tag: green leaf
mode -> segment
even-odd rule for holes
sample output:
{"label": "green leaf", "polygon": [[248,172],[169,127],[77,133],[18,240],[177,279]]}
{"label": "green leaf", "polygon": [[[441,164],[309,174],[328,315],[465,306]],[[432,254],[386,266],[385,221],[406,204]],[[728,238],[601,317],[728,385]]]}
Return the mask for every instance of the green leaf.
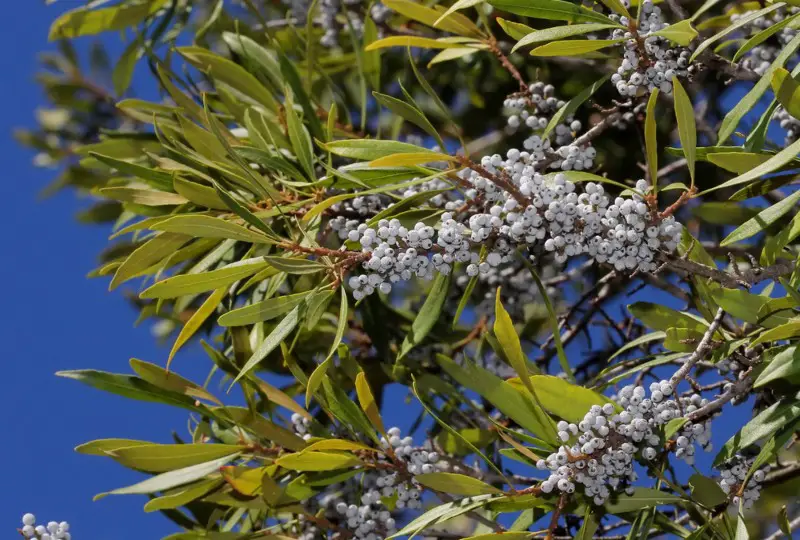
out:
{"label": "green leaf", "polygon": [[[760,413],[746,424],[742,429],[725,443],[713,461],[715,466],[732,457],[739,450],[747,447],[761,439],[771,437],[782,427],[800,417],[800,402],[793,403],[784,401],[778,401]],[[795,396],[795,400],[799,397]]]}
{"label": "green leaf", "polygon": [[271,239],[263,234],[226,220],[205,215],[180,215],[159,222],[151,227],[152,229],[184,234],[194,237],[209,238],[225,238],[253,243],[274,243]]}
{"label": "green leaf", "polygon": [[788,71],[782,68],[778,68],[772,74],[771,85],[777,99],[787,112],[795,118],[800,118],[800,86]]}
{"label": "green leaf", "polygon": [[205,322],[217,309],[227,293],[227,287],[221,287],[212,292],[209,296],[196,310],[182,328],[168,356],[167,364],[168,369],[174,356],[177,352],[197,331]]}
{"label": "green leaf", "polygon": [[324,149],[336,155],[354,159],[372,161],[382,157],[400,153],[422,153],[427,152],[432,154],[436,153],[430,150],[411,144],[388,140],[355,139],[336,141],[323,145]]}
{"label": "green leaf", "polygon": [[361,460],[352,454],[328,452],[299,452],[285,455],[277,459],[275,463],[284,468],[297,471],[329,471],[338,469],[347,468],[361,464]]}
{"label": "green leaf", "polygon": [[498,533],[482,534],[463,538],[462,540],[525,540],[531,538],[531,533],[519,532],[504,532]]}
{"label": "green leaf", "polygon": [[451,14],[459,10],[465,9],[482,3],[486,0],[458,0],[449,8],[434,22],[433,26],[438,27],[441,22],[445,19]]}
{"label": "green leaf", "polygon": [[779,22],[771,25],[767,28],[757,33],[747,40],[737,51],[732,58],[732,62],[738,62],[741,57],[758,45],[762,43],[772,36],[797,19],[800,14],[796,14],[785,18]]}
{"label": "green leaf", "polygon": [[229,208],[218,195],[214,188],[202,185],[179,176],[175,176],[173,180],[174,190],[195,205],[217,210],[226,210]]}
{"label": "green leaf", "polygon": [[295,258],[275,256],[264,256],[263,258],[274,268],[280,271],[295,275],[314,274],[326,269],[325,265],[317,261],[304,258]]}
{"label": "green leaf", "polygon": [[[742,15],[732,24],[728,26],[723,30],[711,37],[703,41],[696,49],[690,58],[690,62],[694,61],[702,52],[714,43],[726,36],[732,33],[755,20],[762,18],[771,12],[782,7],[782,3],[776,3],[765,8]],[[721,138],[720,142],[725,139]]]}
{"label": "green leaf", "polygon": [[728,171],[733,172],[738,174],[746,172],[762,164],[771,158],[772,154],[768,154],[745,152],[728,152],[726,153],[710,153],[706,156],[708,161]]}
{"label": "green leaf", "polygon": [[390,110],[397,115],[419,127],[436,139],[438,144],[442,148],[446,147],[437,131],[430,122],[421,110],[416,106],[391,96],[377,92],[373,92],[373,95],[379,103]]}
{"label": "green leaf", "polygon": [[303,304],[300,304],[291,310],[260,344],[257,350],[253,353],[234,380],[232,384],[235,383],[254,368],[270,354],[295,329],[304,313]]}
{"label": "green leaf", "polygon": [[132,358],[129,363],[134,372],[143,380],[165,390],[187,395],[193,398],[205,400],[221,405],[218,399],[203,387],[198,385],[174,372],[170,372],[160,366],[134,358]]}
{"label": "green leaf", "polygon": [[536,434],[550,444],[559,444],[555,423],[538,405],[526,398],[524,394],[517,392],[512,385],[489,372],[470,363],[460,366],[450,359],[442,355],[436,355],[436,360],[443,369],[460,384],[474,391],[486,399],[504,414],[532,433]]}
{"label": "green leaf", "polygon": [[529,379],[531,369],[528,362],[527,358],[522,349],[519,337],[514,327],[512,319],[502,304],[501,296],[500,295],[501,289],[499,286],[496,291],[495,308],[495,321],[493,327],[493,331],[506,357],[532,396],[536,401],[536,393]]}
{"label": "green leaf", "polygon": [[512,53],[522,47],[537,43],[556,40],[606,29],[617,28],[615,24],[591,23],[586,24],[578,24],[559,26],[534,31],[529,33],[517,42],[512,49]]}
{"label": "green leaf", "polygon": [[98,193],[104,197],[124,202],[128,202],[146,206],[169,206],[180,205],[189,202],[185,198],[178,194],[168,192],[127,187],[108,187],[99,189]]}
{"label": "green leaf", "polygon": [[141,37],[131,41],[117,61],[112,73],[112,81],[115,93],[118,96],[125,94],[130,85],[135,67],[137,62],[142,55],[144,50]]}
{"label": "green leaf", "polygon": [[666,504],[674,504],[683,500],[678,496],[652,488],[637,487],[632,495],[622,494],[612,501],[605,504],[605,509],[609,513],[617,515]]}
{"label": "green leaf", "polygon": [[277,235],[268,225],[235,199],[216,182],[214,182],[214,187],[217,195],[224,204],[228,208],[234,212],[246,222],[262,232],[263,234],[272,239],[276,239]]}
{"label": "green leaf", "polygon": [[628,306],[628,310],[638,319],[649,328],[656,330],[667,331],[668,329],[677,327],[684,328],[703,334],[708,326],[689,315],[658,304],[646,302],[638,302]]}
{"label": "green leaf", "polygon": [[314,157],[311,137],[294,109],[294,104],[291,92],[286,88],[286,99],[285,112],[287,125],[287,129],[294,153],[306,174],[308,179],[312,181],[316,179],[316,174],[314,168]]}
{"label": "green leaf", "polygon": [[356,375],[355,386],[359,403],[366,416],[377,430],[383,434],[385,431],[379,408],[363,371],[361,371]]}
{"label": "green leaf", "polygon": [[122,448],[128,448],[139,445],[144,446],[154,444],[148,441],[142,441],[129,439],[113,438],[107,439],[100,439],[81,444],[75,448],[76,452],[87,455],[106,456],[113,451]]}
{"label": "green leaf", "polygon": [[147,241],[130,254],[117,269],[109,286],[109,290],[113,290],[122,283],[136,276],[172,254],[189,240],[188,236],[180,234],[168,233],[162,233]]}
{"label": "green leaf", "polygon": [[239,454],[233,454],[213,461],[163,473],[133,485],[97,495],[94,500],[97,500],[108,495],[135,494],[147,494],[159,492],[196,481],[218,471],[224,465],[236,458]]}
{"label": "green leaf", "polygon": [[655,341],[662,341],[666,336],[665,332],[661,331],[657,331],[643,335],[628,342],[615,352],[612,356],[608,358],[609,365],[613,359],[628,351],[638,347],[643,344]]}
{"label": "green leaf", "polygon": [[782,340],[800,336],[800,320],[794,320],[771,329],[767,330],[759,335],[751,344],[751,348],[759,344]]}
{"label": "green leaf", "polygon": [[138,4],[123,4],[106,8],[91,10],[87,7],[78,8],[64,13],[54,21],[50,28],[48,39],[52,41],[98,34],[103,32],[121,30],[137,24],[154,14],[164,6],[167,0],[152,0],[147,2]]}
{"label": "green leaf", "polygon": [[684,417],[680,417],[678,418],[674,418],[667,423],[664,428],[664,434],[666,439],[671,439],[685,424],[688,420]]}
{"label": "green leaf", "polygon": [[[732,108],[728,112],[721,123],[718,135],[718,144],[722,144],[733,134],[742,118],[755,106],[769,86],[774,72],[779,68],[781,68],[800,46],[800,34],[798,34],[784,47],[776,58],[749,92]],[[780,7],[780,3],[773,5],[765,9],[772,9]],[[741,22],[747,17],[741,17],[736,24]],[[792,157],[796,156],[796,152]]]}
{"label": "green leaf", "polygon": [[786,505],[783,505],[779,511],[777,516],[777,520],[779,528],[786,536],[791,538],[791,527],[787,515],[787,510]]}
{"label": "green leaf", "polygon": [[257,78],[242,66],[235,63],[206,49],[199,47],[189,46],[191,47],[180,47],[176,49],[187,61],[217,81],[225,83],[251,100],[264,106],[269,110],[276,111],[279,107],[279,103],[269,90],[265,88]]}
{"label": "green leaf", "polygon": [[692,104],[688,95],[676,75],[672,80],[674,92],[675,113],[681,145],[686,159],[692,183],[694,186],[695,170],[696,142],[696,129],[694,111]]}
{"label": "green leaf", "polygon": [[442,431],[436,438],[436,442],[445,452],[461,456],[465,456],[473,452],[470,445],[480,448],[484,448],[493,442],[497,439],[497,432],[484,429],[474,428],[465,428],[456,430],[457,435],[447,431]]}
{"label": "green leaf", "polygon": [[444,15],[446,11],[442,8],[438,9],[431,8],[420,3],[407,0],[387,0],[384,5],[404,16],[432,27],[461,36],[470,36],[476,38],[482,38],[483,34],[477,26],[468,18],[462,14],[451,12],[446,18]]}
{"label": "green leaf", "polygon": [[535,31],[533,28],[524,24],[504,19],[498,16],[495,20],[496,20],[506,33],[515,40],[519,40],[523,38],[527,35]]}
{"label": "green leaf", "polygon": [[758,313],[762,309],[769,299],[760,295],[753,294],[741,289],[729,289],[720,287],[712,290],[712,297],[716,303],[728,313],[738,318],[754,324],[758,323],[759,319]]}
{"label": "green leaf", "polygon": [[425,486],[435,490],[449,494],[472,496],[486,494],[497,494],[502,493],[502,491],[475,478],[461,474],[442,472],[432,472],[434,473],[419,474],[414,477],[416,481]]}
{"label": "green leaf", "polygon": [[169,494],[154,498],[148,501],[144,506],[144,512],[151,512],[178,508],[198,499],[202,497],[223,484],[223,480],[219,478],[209,478],[170,492]]}
{"label": "green leaf", "polygon": [[707,507],[712,508],[727,502],[727,496],[722,490],[716,481],[700,474],[693,474],[688,481],[691,488],[692,498]]}
{"label": "green leaf", "polygon": [[615,404],[606,397],[592,390],[568,382],[558,377],[547,375],[535,375],[530,377],[530,382],[535,389],[537,396],[542,407],[553,414],[569,422],[578,422],[583,419],[586,414],[593,405],[602,405],[608,403]]}
{"label": "green leaf", "polygon": [[657,131],[657,125],[655,111],[659,91],[657,87],[650,95],[647,103],[646,110],[645,124],[644,128],[647,164],[650,182],[656,190],[658,184],[657,180],[658,162]]}
{"label": "green leaf", "polygon": [[735,536],[735,540],[749,540],[750,536],[748,531],[742,509],[742,504],[740,501],[740,506],[738,516]]}
{"label": "green leaf", "polygon": [[428,38],[412,36],[390,36],[373,42],[366,46],[364,50],[369,51],[391,47],[415,47],[431,49],[437,49],[458,48],[464,46],[457,43]]}
{"label": "green leaf", "polygon": [[592,539],[599,526],[599,522],[594,513],[591,507],[587,506],[581,527],[574,539],[575,540],[590,540]]}
{"label": "green leaf", "polygon": [[450,282],[450,275],[438,274],[437,275],[423,305],[420,309],[415,319],[412,324],[409,332],[404,339],[397,358],[401,359],[416,346],[423,341],[440,317],[441,311],[447,298]]}
{"label": "green leaf", "polygon": [[622,39],[612,39],[604,40],[598,39],[596,40],[564,40],[551,42],[533,49],[530,53],[533,56],[549,57],[556,56],[573,56],[580,55],[599,50],[622,42]]}
{"label": "green leaf", "polygon": [[158,473],[170,471],[208,462],[220,458],[240,453],[245,450],[245,446],[218,444],[150,444],[148,445],[137,445],[127,448],[119,448],[110,452],[109,455],[121,464],[130,468],[152,473]]}
{"label": "green leaf", "polygon": [[779,152],[763,163],[747,172],[738,176],[719,185],[706,190],[702,193],[703,195],[719,189],[741,184],[749,182],[774,171],[795,159],[800,151],[800,139]]}
{"label": "green leaf", "polygon": [[607,75],[585,88],[556,112],[551,119],[545,129],[542,137],[547,136],[557,125],[576,112],[583,103],[590,97],[609,79],[611,75]]}
{"label": "green leaf", "polygon": [[488,494],[467,498],[457,501],[448,502],[432,508],[413,520],[407,525],[391,536],[387,537],[387,540],[394,538],[407,536],[411,537],[415,536],[420,532],[428,528],[442,523],[476,509],[484,506],[497,496]]}
{"label": "green leaf", "polygon": [[140,378],[124,375],[115,374],[94,370],[74,370],[72,371],[60,371],[55,374],[58,376],[73,379],[98,389],[128,398],[143,401],[161,403],[190,410],[194,412],[207,413],[207,408],[197,406],[194,399],[183,394],[162,389]]}
{"label": "green leaf", "polygon": [[[800,372],[800,350],[796,345],[782,350],[774,355],[754,383],[754,387],[758,388],[776,380],[791,379]],[[800,328],[800,322],[795,324]]]}
{"label": "green leaf", "polygon": [[572,23],[587,22],[595,22],[613,25],[617,27],[622,27],[607,17],[583,6],[562,0],[490,0],[490,4],[497,9],[523,16],[551,20],[564,20]]}
{"label": "green leaf", "polygon": [[267,299],[251,305],[242,307],[228,312],[219,317],[218,322],[221,326],[227,327],[248,325],[273,319],[289,311],[305,300],[310,292],[307,291],[289,295],[282,295]]}
{"label": "green leaf", "polygon": [[190,294],[195,294],[217,289],[254,274],[259,271],[269,266],[262,256],[251,259],[247,259],[232,263],[215,270],[196,274],[185,274],[177,275],[156,283],[141,293],[140,297],[145,299],[154,298],[173,298]]}
{"label": "green leaf", "polygon": [[670,25],[661,30],[651,33],[650,35],[663,37],[681,46],[687,46],[698,36],[698,32],[691,26],[691,20],[683,20]]}
{"label": "green leaf", "polygon": [[800,197],[800,191],[796,191],[777,203],[765,209],[730,233],[726,238],[722,240],[720,246],[726,246],[750,237],[762,231],[777,221],[795,207]]}
{"label": "green leaf", "polygon": [[329,357],[318,365],[314,370],[309,378],[306,386],[305,399],[305,404],[308,409],[312,397],[316,392],[321,384],[328,370],[332,363],[331,357]]}

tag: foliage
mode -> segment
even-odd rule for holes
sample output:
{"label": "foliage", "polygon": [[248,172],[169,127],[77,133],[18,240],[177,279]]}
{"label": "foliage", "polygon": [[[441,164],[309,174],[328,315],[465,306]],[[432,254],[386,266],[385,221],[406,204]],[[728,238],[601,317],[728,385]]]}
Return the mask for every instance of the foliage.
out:
{"label": "foliage", "polygon": [[[641,1],[497,0],[345,2],[292,0],[286,4],[249,0],[104,0],[68,11],[54,21],[50,34],[59,51],[46,54],[40,80],[51,106],[37,111],[38,128],[17,133],[22,143],[36,150],[36,164],[58,170],[48,192],[71,187],[97,201],[77,217],[84,223],[107,223],[114,231],[93,276],[135,293],[130,302],[172,347],[161,363],[131,359],[130,370],[72,370],[59,375],[114,394],[187,410],[190,432],[168,444],[125,439],[91,440],[76,450],[148,474],[141,482],[98,495],[144,494],[146,512],[161,512],[175,523],[174,539],[431,537],[435,538],[770,538],[798,527],[796,434],[800,421],[799,215],[796,176],[800,130],[797,50],[800,46],[796,2]],[[86,40],[121,32],[127,47],[112,61],[96,42],[83,61]],[[181,365],[204,352],[210,362],[204,382],[181,377]],[[726,418],[737,427],[711,462],[711,427]],[[135,99],[131,84],[148,80],[161,98]],[[24,537],[46,538],[26,514]],[[404,430],[388,425],[401,406]]]}

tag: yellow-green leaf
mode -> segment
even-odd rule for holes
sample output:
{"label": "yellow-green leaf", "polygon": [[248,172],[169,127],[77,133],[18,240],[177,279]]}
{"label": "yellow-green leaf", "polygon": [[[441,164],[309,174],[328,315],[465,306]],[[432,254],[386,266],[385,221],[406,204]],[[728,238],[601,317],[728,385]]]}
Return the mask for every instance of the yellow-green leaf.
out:
{"label": "yellow-green leaf", "polygon": [[645,126],[644,125],[647,161],[650,183],[655,187],[658,183],[657,179],[658,161],[657,132],[657,125],[655,111],[659,91],[656,87],[649,97],[646,109]]}
{"label": "yellow-green leaf", "polygon": [[795,118],[800,118],[800,86],[786,69],[782,68],[778,68],[773,72],[771,80],[771,85],[777,99],[786,111]]}
{"label": "yellow-green leaf", "polygon": [[353,455],[344,453],[322,452],[303,452],[289,454],[281,457],[276,460],[276,464],[286,469],[298,471],[329,471],[338,469],[347,468],[361,464],[360,459]]}
{"label": "yellow-green leaf", "polygon": [[124,466],[152,473],[159,473],[183,468],[239,453],[245,448],[245,446],[218,444],[152,444],[148,445],[138,445],[127,448],[118,448],[108,454]]}
{"label": "yellow-green leaf", "polygon": [[93,10],[83,7],[66,12],[56,19],[51,26],[48,37],[50,41],[93,35],[104,32],[121,30],[139,23],[154,14],[164,6],[167,0],[154,0],[146,3],[132,4],[125,3],[115,6]]}
{"label": "yellow-green leaf", "polygon": [[204,215],[179,215],[153,225],[151,229],[185,234],[193,237],[214,238],[225,238],[254,243],[273,243],[271,239],[261,233],[223,219]]}
{"label": "yellow-green leaf", "polygon": [[716,153],[709,153],[706,157],[708,161],[728,171],[739,174],[744,173],[764,163],[773,156],[769,154],[765,154],[746,152],[720,152]]}
{"label": "yellow-green leaf", "polygon": [[527,358],[522,349],[518,334],[515,329],[511,318],[502,303],[500,294],[501,290],[499,286],[496,292],[495,309],[495,322],[493,328],[494,333],[506,356],[514,369],[522,379],[526,387],[532,396],[536,399],[536,393],[529,380],[529,370]]}
{"label": "yellow-green leaf", "polygon": [[502,493],[502,491],[482,481],[472,477],[461,474],[442,472],[435,472],[417,475],[414,477],[416,481],[425,486],[438,491],[449,494],[469,496],[488,494],[497,494]]}
{"label": "yellow-green leaf", "polygon": [[670,25],[661,30],[654,32],[649,35],[661,36],[681,46],[688,46],[699,34],[691,24],[691,20],[683,20]]}
{"label": "yellow-green leaf", "polygon": [[384,433],[385,431],[380,412],[363,370],[356,375],[355,386],[358,399],[362,409],[365,413],[367,417],[379,432]]}
{"label": "yellow-green leaf", "polygon": [[463,47],[460,44],[428,38],[412,36],[393,36],[380,39],[369,44],[364,50],[369,51],[383,48],[394,47],[415,47],[433,49],[442,49]]}
{"label": "yellow-green leaf", "polygon": [[182,328],[168,356],[167,364],[168,369],[174,356],[177,352],[197,331],[217,308],[228,291],[226,287],[221,287],[212,292],[211,294],[192,315]]}
{"label": "yellow-green leaf", "polygon": [[693,186],[695,175],[696,145],[696,127],[694,111],[692,104],[688,95],[676,75],[672,81],[674,92],[675,115],[678,126],[678,130],[682,148],[687,161],[687,165]]}
{"label": "yellow-green leaf", "polygon": [[173,298],[189,294],[201,293],[228,285],[238,280],[249,276],[269,266],[261,256],[232,263],[221,268],[207,272],[196,274],[185,274],[177,275],[156,283],[141,293],[140,298]]}
{"label": "yellow-green leaf", "polygon": [[595,51],[620,43],[622,39],[607,39],[605,40],[569,40],[555,41],[538,47],[532,50],[530,54],[534,56],[552,57],[553,56],[575,56]]}
{"label": "yellow-green leaf", "polygon": [[425,163],[429,163],[437,161],[452,161],[455,159],[447,154],[432,152],[419,152],[417,153],[401,153],[385,156],[369,162],[369,167],[382,167],[405,166],[417,165]]}
{"label": "yellow-green leaf", "polygon": [[615,28],[617,25],[600,23],[585,23],[552,27],[531,32],[526,35],[516,43],[512,49],[513,52],[522,47],[538,43],[555,40],[561,40],[565,38],[597,31]]}

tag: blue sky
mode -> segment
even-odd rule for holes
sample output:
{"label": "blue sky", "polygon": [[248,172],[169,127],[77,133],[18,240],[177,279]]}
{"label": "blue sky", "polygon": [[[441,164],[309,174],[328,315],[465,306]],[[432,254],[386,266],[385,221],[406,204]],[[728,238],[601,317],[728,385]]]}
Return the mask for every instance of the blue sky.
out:
{"label": "blue sky", "polygon": [[[71,449],[84,441],[106,437],[126,437],[168,442],[171,430],[185,433],[185,413],[162,406],[124,400],[54,376],[56,370],[90,368],[126,373],[131,356],[163,364],[168,351],[156,344],[146,326],[134,328],[135,313],[118,293],[108,293],[106,280],[85,278],[94,265],[96,254],[107,244],[108,228],[76,224],[73,213],[89,204],[68,191],[41,202],[36,195],[52,178],[53,172],[32,167],[33,154],[20,148],[12,138],[13,128],[33,125],[35,108],[44,104],[42,94],[34,81],[37,52],[49,47],[46,38],[49,23],[63,10],[79,2],[62,0],[47,8],[41,0],[15,2],[13,19],[0,37],[0,64],[6,80],[0,87],[0,101],[4,108],[0,123],[0,143],[6,199],[7,230],[0,274],[6,308],[0,334],[5,345],[4,374],[1,390],[4,476],[0,499],[0,530],[6,539],[25,512],[33,512],[42,520],[69,520],[79,540],[135,540],[159,538],[175,530],[160,514],[143,514],[144,497],[111,497],[92,503],[94,494],[138,481],[140,477],[108,460],[75,454]],[[209,361],[192,347],[176,358],[178,372],[201,373]],[[725,440],[732,432],[733,424],[716,422],[717,440]]]}
{"label": "blue sky", "polygon": [[186,415],[167,407],[125,400],[54,376],[56,370],[90,368],[126,372],[130,356],[164,364],[166,350],[157,346],[146,327],[133,328],[135,314],[118,293],[108,293],[106,280],[85,278],[94,265],[96,254],[105,246],[108,234],[105,227],[89,227],[76,223],[72,215],[89,203],[67,192],[41,202],[36,195],[52,179],[53,173],[32,167],[33,154],[20,148],[12,138],[12,128],[34,125],[34,110],[44,102],[34,79],[37,53],[51,46],[46,42],[49,22],[65,9],[79,4],[74,0],[63,0],[47,8],[42,0],[15,2],[0,38],[0,66],[5,78],[0,90],[3,113],[0,117],[0,151],[5,198],[6,235],[0,270],[5,311],[0,329],[4,351],[0,402],[2,406],[3,488],[0,492],[0,538],[12,538],[24,512],[33,512],[42,520],[68,520],[80,540],[137,540],[158,538],[175,531],[169,522],[158,514],[144,514],[141,508],[146,500],[140,497],[111,497],[92,503],[94,494],[137,481],[140,476],[105,459],[78,455],[71,448],[87,440],[117,436],[167,442],[172,429],[183,430]]}

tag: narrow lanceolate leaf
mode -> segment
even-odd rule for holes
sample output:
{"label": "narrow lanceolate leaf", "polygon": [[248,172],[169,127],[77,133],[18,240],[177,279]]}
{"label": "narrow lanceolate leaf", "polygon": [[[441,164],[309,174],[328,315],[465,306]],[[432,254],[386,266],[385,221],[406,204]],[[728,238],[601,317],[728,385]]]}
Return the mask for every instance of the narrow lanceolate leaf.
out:
{"label": "narrow lanceolate leaf", "polygon": [[558,377],[547,375],[535,375],[528,378],[529,382],[536,390],[536,394],[542,407],[553,414],[565,420],[576,423],[582,420],[588,410],[594,405],[614,404],[611,400],[594,391],[568,382]]}
{"label": "narrow lanceolate leaf", "polygon": [[305,398],[305,405],[308,409],[312,397],[320,387],[332,362],[331,358],[329,357],[317,366],[309,377],[306,387]]}
{"label": "narrow lanceolate leaf", "polygon": [[239,280],[250,276],[260,271],[268,268],[268,264],[261,256],[232,263],[216,270],[195,274],[180,274],[156,283],[141,293],[140,297],[145,299],[158,298],[175,298],[183,295],[200,293],[220,288]]}
{"label": "narrow lanceolate leaf", "polygon": [[182,328],[169,354],[166,365],[168,369],[174,356],[177,352],[197,331],[203,324],[215,311],[228,291],[226,287],[222,287],[211,293],[211,294],[192,315]]}
{"label": "narrow lanceolate leaf", "polygon": [[800,85],[791,75],[788,71],[782,68],[778,68],[772,73],[771,85],[776,98],[787,112],[795,118],[800,118]]}
{"label": "narrow lanceolate leaf", "polygon": [[342,341],[345,332],[348,326],[348,319],[349,307],[347,298],[347,294],[344,287],[340,287],[340,306],[336,332],[328,354],[326,360],[331,358],[337,350]]}
{"label": "narrow lanceolate leaf", "polygon": [[130,468],[153,473],[158,473],[170,471],[204,463],[244,451],[247,447],[239,445],[217,444],[158,444],[154,443],[147,445],[137,445],[127,448],[119,448],[109,452],[109,456],[125,466]]}
{"label": "narrow lanceolate leaf", "polygon": [[387,540],[399,537],[407,537],[412,538],[422,531],[435,525],[440,524],[478,508],[485,506],[488,502],[497,497],[496,495],[489,494],[485,495],[480,495],[442,504],[431,509],[413,520],[407,525],[391,536],[387,537]]}
{"label": "narrow lanceolate leaf", "polygon": [[309,293],[308,291],[290,295],[282,295],[267,299],[257,303],[230,311],[224,314],[218,319],[218,323],[223,326],[241,326],[265,321],[273,319],[289,311],[305,300]]}
{"label": "narrow lanceolate leaf", "polygon": [[82,7],[66,12],[54,21],[50,28],[48,39],[52,41],[60,39],[67,39],[82,36],[95,35],[103,32],[121,30],[135,25],[143,21],[148,17],[154,14],[166,4],[166,0],[154,0],[154,1],[132,5],[124,3],[116,6],[92,10],[87,7]]}
{"label": "narrow lanceolate leaf", "polygon": [[[772,78],[772,74],[779,68],[783,67],[786,62],[792,57],[800,45],[800,34],[798,34],[785,46],[749,92],[732,108],[728,112],[721,123],[718,135],[718,144],[723,144],[735,131],[739,123],[746,114],[751,111],[756,104],[770,85]],[[772,6],[773,7],[780,6],[780,3]]]}
{"label": "narrow lanceolate leaf", "polygon": [[726,246],[750,237],[762,231],[774,223],[795,207],[800,198],[800,190],[794,192],[777,203],[765,209],[755,216],[735,229],[721,242],[721,246]]}
{"label": "narrow lanceolate leaf", "polygon": [[756,380],[754,386],[757,388],[778,380],[791,378],[795,378],[800,371],[800,348],[793,346],[776,353],[769,363]]}
{"label": "narrow lanceolate leaf", "polygon": [[482,481],[472,477],[461,474],[442,472],[434,472],[425,474],[415,475],[415,480],[427,487],[445,493],[459,495],[472,496],[486,494],[497,494],[502,493],[502,491]]}
{"label": "narrow lanceolate leaf", "polygon": [[447,296],[450,282],[450,275],[438,274],[424,303],[413,323],[401,346],[398,359],[402,358],[413,348],[422,342],[431,330],[438,319]]}
{"label": "narrow lanceolate leaf", "polygon": [[704,191],[702,194],[706,194],[715,190],[745,183],[755,180],[780,168],[794,160],[800,152],[800,140],[793,143],[760,165],[743,174],[740,175],[717,186]]}
{"label": "narrow lanceolate leaf", "polygon": [[274,268],[282,272],[298,275],[307,274],[313,274],[326,269],[325,265],[317,261],[304,258],[293,258],[274,256],[264,256],[264,259]]}
{"label": "narrow lanceolate leaf", "polygon": [[189,201],[179,194],[148,189],[142,189],[126,187],[106,187],[98,190],[98,193],[104,197],[123,202],[128,202],[148,206],[172,206],[186,203]]}
{"label": "narrow lanceolate leaf", "polygon": [[715,43],[731,33],[755,20],[759,19],[771,12],[781,8],[785,4],[777,3],[764,8],[750,13],[737,19],[736,22],[728,26],[723,30],[702,42],[697,48],[690,58],[690,62],[697,58],[702,52]]}
{"label": "narrow lanceolate leaf", "polygon": [[233,382],[234,384],[245,375],[255,368],[257,364],[264,360],[273,350],[277,348],[290,333],[295,329],[304,313],[303,304],[300,304],[290,311],[263,341],[255,352],[251,356],[241,370]]}
{"label": "narrow lanceolate leaf", "polygon": [[327,471],[355,466],[361,463],[360,459],[352,454],[327,452],[301,452],[286,455],[276,460],[276,464],[286,469],[300,471]]}
{"label": "narrow lanceolate leaf", "polygon": [[547,136],[556,126],[564,121],[568,117],[577,111],[579,107],[597,91],[612,75],[608,74],[592,84],[585,88],[556,112],[551,119],[544,131],[543,137]]}
{"label": "narrow lanceolate leaf", "polygon": [[205,215],[179,215],[153,225],[152,229],[184,234],[194,237],[209,238],[224,238],[256,243],[274,243],[270,238],[263,234],[226,220]]}
{"label": "narrow lanceolate leaf", "polygon": [[538,43],[556,40],[561,40],[565,38],[597,31],[615,28],[617,25],[600,23],[588,23],[586,24],[579,24],[559,26],[534,31],[526,35],[516,43],[512,49],[513,52],[522,47]]}
{"label": "narrow lanceolate leaf", "polygon": [[233,454],[212,461],[160,474],[131,486],[116,489],[109,492],[100,494],[95,497],[95,500],[113,494],[117,495],[126,494],[147,494],[159,492],[190,483],[205,477],[210,474],[217,472],[221,467],[236,458],[239,454]]}
{"label": "narrow lanceolate leaf", "polygon": [[536,393],[529,379],[529,370],[527,358],[522,349],[518,334],[515,329],[511,318],[502,304],[500,293],[502,289],[498,288],[496,292],[495,309],[495,320],[493,331],[505,354],[514,369],[522,380],[532,397],[536,398]]}
{"label": "narrow lanceolate leaf", "polygon": [[694,110],[690,99],[677,77],[673,77],[675,113],[682,148],[687,161],[687,165],[693,186],[695,175],[696,139],[696,127]]}
{"label": "narrow lanceolate leaf", "polygon": [[676,23],[672,24],[661,30],[654,32],[649,35],[661,36],[681,46],[688,46],[698,35],[698,33],[692,25],[690,20],[683,20]]}
{"label": "narrow lanceolate leaf", "polygon": [[800,319],[791,321],[766,331],[759,336],[751,343],[751,347],[764,343],[792,338],[800,335]]}
{"label": "narrow lanceolate leaf", "polygon": [[434,153],[428,149],[408,143],[386,140],[358,139],[346,140],[336,141],[323,145],[324,149],[338,156],[362,160],[368,160],[372,161],[382,157],[400,153],[418,153],[427,152]]}
{"label": "narrow lanceolate leaf", "polygon": [[463,47],[463,45],[456,43],[421,37],[411,36],[393,36],[380,39],[369,44],[364,50],[367,51],[391,47],[415,47],[433,49],[442,49]]}
{"label": "narrow lanceolate leaf", "polygon": [[646,109],[645,128],[644,126],[647,162],[650,184],[655,188],[658,184],[657,180],[658,160],[657,133],[657,125],[655,111],[659,90],[656,88],[651,94],[648,101]]}
{"label": "narrow lanceolate leaf", "polygon": [[186,235],[171,233],[162,233],[146,242],[130,254],[124,262],[118,268],[109,286],[109,290],[113,290],[122,283],[136,276],[141,272],[171,255],[191,238]]}
{"label": "narrow lanceolate leaf", "polygon": [[294,153],[307,176],[308,180],[312,181],[316,179],[314,168],[314,158],[311,137],[294,109],[294,104],[291,92],[287,88],[286,93],[286,103],[285,110],[288,134],[291,142]]}
{"label": "narrow lanceolate leaf", "polygon": [[481,31],[469,18],[462,14],[451,11],[447,17],[442,16],[445,12],[443,8],[437,9],[428,7],[422,3],[409,0],[388,0],[384,5],[406,17],[429,26],[434,26],[439,29],[461,36],[470,36],[474,38],[479,38],[484,35]]}
{"label": "narrow lanceolate leaf", "polygon": [[683,500],[676,495],[651,488],[637,487],[632,495],[622,494],[615,498],[612,502],[606,503],[605,508],[607,512],[614,514],[621,514],[666,504],[673,504]]}
{"label": "narrow lanceolate leaf", "polygon": [[379,103],[404,119],[414,124],[422,129],[436,139],[441,149],[446,147],[437,131],[422,111],[415,105],[391,96],[377,92],[373,92],[373,95]]}
{"label": "narrow lanceolate leaf", "polygon": [[379,409],[365,375],[363,371],[357,374],[355,384],[358,399],[362,409],[370,421],[380,433],[385,433],[384,426]]}
{"label": "narrow lanceolate leaf", "polygon": [[612,24],[618,27],[622,27],[607,17],[601,14],[577,4],[561,0],[490,0],[490,4],[499,10],[510,12],[518,15],[542,19],[567,21],[572,23],[589,22]]}
{"label": "narrow lanceolate leaf", "polygon": [[793,23],[800,16],[800,12],[789,17],[786,17],[778,23],[770,25],[768,28],[757,33],[750,38],[737,50],[732,59],[733,62],[738,62],[742,56],[780,31],[788,25]]}
{"label": "narrow lanceolate leaf", "polygon": [[434,22],[433,27],[439,27],[443,20],[447,18],[451,14],[459,10],[465,9],[482,3],[486,0],[458,0],[449,8]]}
{"label": "narrow lanceolate leaf", "polygon": [[606,48],[621,42],[621,39],[613,39],[609,40],[569,40],[555,41],[538,47],[532,50],[530,54],[533,56],[549,57],[554,56],[574,56],[584,54]]}

